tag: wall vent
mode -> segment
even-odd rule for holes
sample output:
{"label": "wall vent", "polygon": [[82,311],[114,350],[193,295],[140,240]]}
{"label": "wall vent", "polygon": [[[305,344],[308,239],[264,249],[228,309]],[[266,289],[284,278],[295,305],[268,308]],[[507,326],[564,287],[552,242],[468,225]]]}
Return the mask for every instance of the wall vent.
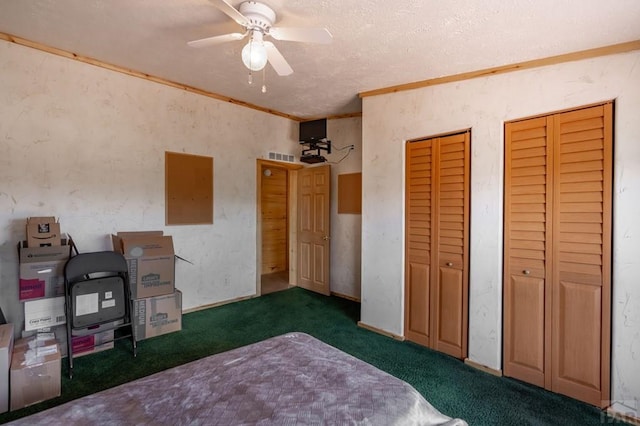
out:
{"label": "wall vent", "polygon": [[280,161],[291,162],[295,162],[295,156],[290,154],[279,153],[275,152],[269,152],[268,155],[268,159],[271,160]]}

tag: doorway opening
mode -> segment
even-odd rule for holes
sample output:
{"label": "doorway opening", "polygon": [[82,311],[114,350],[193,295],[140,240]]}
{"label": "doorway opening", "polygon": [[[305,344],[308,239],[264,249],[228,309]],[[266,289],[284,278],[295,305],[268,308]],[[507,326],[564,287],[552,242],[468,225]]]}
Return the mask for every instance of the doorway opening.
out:
{"label": "doorway opening", "polygon": [[296,258],[295,253],[296,241],[295,228],[296,198],[296,170],[302,166],[263,160],[258,160],[257,169],[257,204],[258,208],[257,217],[257,295],[262,295],[284,290],[296,285]]}

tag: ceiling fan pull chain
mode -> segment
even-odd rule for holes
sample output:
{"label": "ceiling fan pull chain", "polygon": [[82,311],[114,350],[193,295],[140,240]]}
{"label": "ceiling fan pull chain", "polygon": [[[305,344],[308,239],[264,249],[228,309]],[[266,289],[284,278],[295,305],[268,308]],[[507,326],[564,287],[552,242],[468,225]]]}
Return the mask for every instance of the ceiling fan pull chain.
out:
{"label": "ceiling fan pull chain", "polygon": [[263,77],[263,84],[261,90],[262,93],[266,93],[267,92],[266,81],[266,68],[263,68],[263,73],[262,71]]}

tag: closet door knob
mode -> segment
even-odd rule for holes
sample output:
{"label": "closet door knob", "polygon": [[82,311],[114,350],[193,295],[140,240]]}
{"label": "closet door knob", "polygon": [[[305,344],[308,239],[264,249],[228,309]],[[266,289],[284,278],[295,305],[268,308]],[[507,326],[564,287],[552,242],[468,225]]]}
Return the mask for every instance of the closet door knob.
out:
{"label": "closet door knob", "polygon": [[530,271],[528,270],[524,270],[522,271],[524,275],[529,275],[530,273]]}
{"label": "closet door knob", "polygon": [[446,266],[450,267],[454,265],[453,264],[452,262],[448,262],[447,261]]}

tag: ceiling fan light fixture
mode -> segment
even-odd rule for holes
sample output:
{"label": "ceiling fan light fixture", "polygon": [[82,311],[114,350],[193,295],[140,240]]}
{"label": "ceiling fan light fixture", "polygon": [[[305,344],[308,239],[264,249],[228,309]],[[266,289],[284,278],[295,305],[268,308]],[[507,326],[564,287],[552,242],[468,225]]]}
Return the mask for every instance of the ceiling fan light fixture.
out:
{"label": "ceiling fan light fixture", "polygon": [[[234,7],[229,0],[210,0],[214,6],[224,13],[245,29],[244,33],[237,32],[219,35],[190,41],[186,44],[192,47],[205,47],[242,39],[249,35],[251,40],[242,48],[241,57],[244,65],[250,70],[248,80],[252,85],[252,72],[263,70],[268,62],[278,76],[287,76],[293,73],[293,70],[283,55],[271,41],[263,41],[264,36],[269,36],[276,40],[286,41],[327,44],[331,42],[333,35],[325,28],[312,28],[282,27],[274,26],[276,19],[276,14],[270,6],[257,1],[242,1],[238,8]],[[267,87],[262,87],[264,93]]]}
{"label": "ceiling fan light fixture", "polygon": [[266,49],[263,43],[262,33],[258,31],[253,31],[251,38],[247,44],[243,48],[241,53],[242,61],[247,68],[252,71],[260,71],[265,67],[268,59]]}

